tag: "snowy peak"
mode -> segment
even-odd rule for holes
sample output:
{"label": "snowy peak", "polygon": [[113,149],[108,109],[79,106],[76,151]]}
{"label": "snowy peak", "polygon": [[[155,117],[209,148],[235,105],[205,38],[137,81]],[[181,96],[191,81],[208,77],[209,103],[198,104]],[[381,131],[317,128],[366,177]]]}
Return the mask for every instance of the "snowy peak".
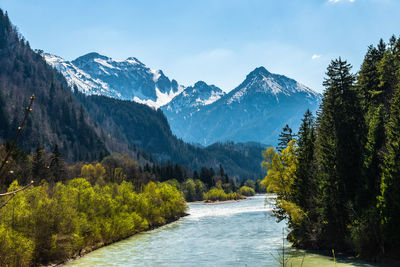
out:
{"label": "snowy peak", "polygon": [[260,66],[249,73],[246,77],[246,79],[249,79],[259,77],[266,77],[271,75],[271,74],[265,67],[261,66]]}
{"label": "snowy peak", "polygon": [[[275,144],[283,125],[288,124],[294,129],[298,129],[304,112],[309,108],[313,113],[318,107],[322,96],[307,87],[285,76],[271,73],[263,67],[259,67],[248,74],[246,78],[237,88],[226,94],[203,82],[198,82],[192,87],[187,88],[167,105],[162,108],[168,119],[174,134],[186,141],[206,145],[218,142],[224,142],[229,140],[237,142],[243,142],[254,141],[266,144]],[[203,99],[209,99],[211,94],[220,92],[219,99],[208,104]],[[204,94],[207,97],[201,98]]]}
{"label": "snowy peak", "polygon": [[198,81],[192,86],[187,87],[183,92],[175,97],[165,108],[170,111],[177,113],[185,109],[197,109],[203,106],[211,104],[218,100],[226,94],[219,88],[213,85],[209,85],[202,81]]}
{"label": "snowy peak", "polygon": [[96,52],[91,52],[87,54],[86,54],[75,59],[74,61],[88,61],[98,58],[105,60],[108,60],[109,58],[100,54]]}
{"label": "snowy peak", "polygon": [[72,87],[76,87],[83,93],[89,95],[103,95],[125,100],[133,100],[157,108],[168,103],[178,94],[185,89],[174,80],[171,81],[161,70],[152,70],[136,58],[130,57],[125,60],[118,60],[93,52],[82,56],[72,61],[68,61],[56,56],[44,53],[44,57],[48,63],[64,74],[67,80]]}
{"label": "snowy peak", "polygon": [[318,98],[321,96],[319,94],[307,87],[301,84],[294,80],[282,75],[270,73],[268,70],[263,67],[258,67],[247,75],[245,80],[235,89],[228,94],[226,103],[229,104],[242,101],[242,99],[256,94],[267,95],[273,95],[278,103],[281,96],[290,96],[299,93],[306,94],[307,97],[314,98]]}

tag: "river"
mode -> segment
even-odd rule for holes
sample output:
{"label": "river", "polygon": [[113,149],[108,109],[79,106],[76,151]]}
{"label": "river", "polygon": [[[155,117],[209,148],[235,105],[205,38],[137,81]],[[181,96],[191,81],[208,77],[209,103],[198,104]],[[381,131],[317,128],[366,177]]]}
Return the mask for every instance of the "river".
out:
{"label": "river", "polygon": [[[69,267],[86,266],[197,266],[279,266],[279,257],[282,253],[282,231],[285,227],[285,222],[277,223],[275,218],[270,216],[272,207],[265,203],[265,196],[256,196],[244,201],[212,205],[200,204],[189,204],[189,215],[177,221],[154,230],[138,234],[127,239],[94,251],[65,265]],[[291,252],[288,266],[300,266],[304,256],[303,267],[314,266],[336,266],[332,257],[313,253],[290,249],[289,244],[285,244],[285,253]],[[376,266],[350,258],[338,256],[336,267],[353,266]]]}

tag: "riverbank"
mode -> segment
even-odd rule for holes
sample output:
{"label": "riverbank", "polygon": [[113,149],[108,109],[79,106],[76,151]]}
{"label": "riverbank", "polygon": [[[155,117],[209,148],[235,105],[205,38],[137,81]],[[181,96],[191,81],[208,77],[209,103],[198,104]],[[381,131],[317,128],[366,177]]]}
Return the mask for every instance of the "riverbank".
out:
{"label": "riverbank", "polygon": [[187,202],[187,204],[194,205],[198,204],[215,205],[231,203],[243,201],[248,200],[248,198],[246,197],[242,199],[232,200],[226,200],[220,201],[218,200],[214,201],[206,200],[190,202]]}
{"label": "riverbank", "polygon": [[[189,205],[189,215],[176,222],[149,232],[143,233],[109,246],[97,250],[69,264],[64,267],[84,267],[88,266],[107,267],[111,265],[116,267],[135,266],[139,267],[152,266],[177,267],[196,266],[256,266],[277,267],[279,263],[276,258],[282,251],[282,228],[286,228],[286,221],[278,222],[270,215],[272,206],[265,204],[265,196],[248,197],[247,201],[241,201],[224,205]],[[300,266],[304,255],[305,255],[303,267],[335,266],[333,258],[331,254],[324,255],[290,248],[290,244],[285,241],[285,255],[293,255],[293,266]],[[351,257],[343,257],[340,253],[336,257],[336,267],[382,267],[382,265],[366,263]]]}
{"label": "riverbank", "polygon": [[[57,266],[71,259],[75,259],[92,251],[124,239],[138,233],[158,227],[177,220],[187,213],[187,204],[179,191],[174,187],[165,183],[155,183],[151,182],[144,186],[140,192],[135,192],[133,184],[128,182],[116,183],[109,183],[102,186],[90,184],[86,179],[76,178],[67,182],[50,185],[42,183],[20,193],[12,199],[15,205],[5,207],[2,211],[2,219],[0,223],[0,266]],[[15,181],[10,187],[9,191],[16,190],[20,187]]]}
{"label": "riverbank", "polygon": [[168,221],[166,223],[152,227],[146,230],[133,233],[133,234],[112,242],[99,244],[98,245],[86,248],[79,252],[79,254],[60,262],[47,265],[45,266],[48,267],[56,267],[64,265],[80,258],[84,256],[101,248],[112,245],[116,243],[130,238],[138,234],[148,232],[177,221],[186,216],[191,215],[187,213],[185,213],[181,215],[181,216]]}

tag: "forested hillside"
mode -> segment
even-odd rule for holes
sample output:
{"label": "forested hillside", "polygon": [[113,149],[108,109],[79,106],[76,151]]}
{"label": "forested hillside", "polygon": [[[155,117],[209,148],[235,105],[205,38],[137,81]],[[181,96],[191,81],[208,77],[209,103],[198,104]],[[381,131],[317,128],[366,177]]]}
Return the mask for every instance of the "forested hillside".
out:
{"label": "forested hillside", "polygon": [[[136,103],[131,101],[118,100],[102,96],[86,96],[77,92],[78,98],[88,112],[92,120],[101,128],[105,138],[109,138],[108,143],[112,140],[117,140],[125,145],[129,148],[139,147],[152,154],[153,160],[158,161],[166,161],[171,160],[177,163],[186,165],[197,170],[204,166],[218,168],[219,164],[222,164],[228,173],[233,176],[254,177],[259,177],[262,173],[260,165],[258,163],[261,158],[261,151],[265,148],[261,145],[256,143],[241,144],[227,143],[213,145],[207,148],[199,147],[186,143],[172,134],[167,120],[163,113],[160,109],[155,110],[143,104]],[[110,149],[114,151],[113,146],[109,145]]]}
{"label": "forested hillside", "polygon": [[[0,16],[0,30],[4,33],[0,37],[0,142],[14,137],[29,99],[32,94],[36,96],[32,113],[27,122],[26,127],[17,144],[29,153],[39,148],[43,148],[47,151],[52,151],[56,145],[67,162],[99,160],[109,153],[118,152],[138,158],[138,151],[147,151],[147,160],[154,161],[172,161],[199,170],[202,166],[218,168],[221,163],[231,176],[260,177],[262,171],[258,163],[261,159],[262,146],[239,144],[236,148],[234,144],[224,145],[206,149],[188,144],[173,135],[164,114],[145,105],[133,102],[98,96],[85,96],[79,92],[73,93],[63,76],[55,70],[47,65],[40,51],[35,52],[29,47],[29,43],[22,38],[9,21],[8,16],[1,11]],[[234,154],[236,157],[229,157],[228,154]],[[245,162],[254,162],[246,165]]]}
{"label": "forested hillside", "polygon": [[280,219],[288,218],[291,231],[289,235],[295,246],[307,248],[330,249],[351,252],[366,259],[400,259],[400,233],[398,229],[400,222],[400,63],[400,40],[393,36],[386,45],[381,39],[377,47],[369,47],[358,75],[352,74],[350,64],[340,58],[332,61],[327,70],[327,76],[324,82],[325,90],[323,100],[316,119],[309,111],[305,114],[297,139],[289,142],[287,148],[280,153],[271,148],[264,153],[265,159],[263,165],[269,169],[264,183],[278,195],[275,215]]}
{"label": "forested hillside", "polygon": [[0,140],[2,144],[5,139],[11,139],[15,134],[24,114],[24,109],[28,104],[31,95],[35,95],[36,99],[33,106],[34,111],[27,121],[25,130],[19,140],[19,145],[29,152],[38,146],[42,146],[49,151],[57,144],[61,152],[69,161],[99,159],[108,153],[103,141],[99,136],[98,132],[91,122],[83,108],[79,106],[61,74],[56,73],[45,61],[39,53],[32,51],[27,41],[22,38],[11,24],[7,15],[0,10],[0,120]]}

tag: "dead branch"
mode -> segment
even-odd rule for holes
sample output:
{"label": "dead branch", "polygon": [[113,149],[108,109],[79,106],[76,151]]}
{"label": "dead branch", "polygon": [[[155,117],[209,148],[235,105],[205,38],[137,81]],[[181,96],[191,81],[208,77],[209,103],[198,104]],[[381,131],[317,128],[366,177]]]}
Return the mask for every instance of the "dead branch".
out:
{"label": "dead branch", "polygon": [[[25,110],[25,114],[23,120],[19,126],[18,129],[17,133],[10,148],[7,153],[0,166],[0,178],[2,178],[2,174],[4,170],[3,170],[5,166],[8,162],[8,160],[11,154],[15,147],[17,140],[21,133],[29,114],[32,110],[33,100],[34,102],[35,97],[33,94],[30,98],[30,102],[28,107]],[[30,183],[19,189],[12,191],[13,192],[0,193],[0,197],[3,197],[11,195],[11,197],[3,203],[0,205],[0,209],[4,207],[10,201],[14,198],[17,193],[26,189],[33,185],[34,181],[31,181]]]}
{"label": "dead branch", "polygon": [[33,185],[34,181],[32,181],[27,185],[26,185],[23,187],[17,190],[11,192],[1,193],[0,192],[0,197],[5,196],[11,195],[15,195],[17,193],[26,189],[32,185]]}
{"label": "dead branch", "polygon": [[17,133],[9,150],[6,155],[6,156],[2,162],[1,166],[0,167],[0,179],[2,176],[2,174],[4,167],[8,162],[8,160],[12,152],[15,147],[17,140],[21,133],[25,123],[27,119],[29,114],[32,110],[32,105],[35,98],[35,97],[33,94],[30,98],[30,102],[28,107],[25,110],[25,114],[23,120],[19,126],[18,129]]}
{"label": "dead branch", "polygon": [[20,189],[16,190],[12,192],[8,192],[6,193],[0,194],[0,196],[6,196],[11,194],[12,196],[6,201],[0,205],[0,210],[12,200],[16,195],[16,193],[22,191],[26,189],[32,185],[33,185],[34,181],[31,181],[31,183],[27,185]]}

